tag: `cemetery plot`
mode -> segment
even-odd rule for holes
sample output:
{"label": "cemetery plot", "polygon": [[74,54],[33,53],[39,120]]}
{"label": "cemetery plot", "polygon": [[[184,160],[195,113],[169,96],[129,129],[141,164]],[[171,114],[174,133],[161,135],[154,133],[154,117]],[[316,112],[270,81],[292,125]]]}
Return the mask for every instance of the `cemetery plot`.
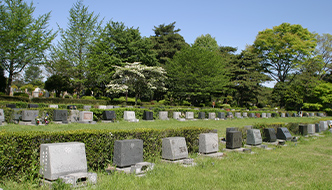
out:
{"label": "cemetery plot", "polygon": [[198,117],[198,119],[205,119],[205,112],[199,112]]}
{"label": "cemetery plot", "polygon": [[261,134],[259,129],[248,129],[247,132],[247,136],[246,143],[249,145],[258,145],[262,144],[262,139]]}
{"label": "cemetery plot", "polygon": [[103,111],[103,118],[102,122],[114,122],[116,119],[116,115],[115,111]]}
{"label": "cemetery plot", "polygon": [[194,112],[186,112],[185,116],[186,114],[186,117],[185,118],[189,120],[193,120],[194,118]]}
{"label": "cemetery plot", "polygon": [[138,122],[139,120],[140,119],[136,119],[135,114],[135,112],[133,111],[124,111],[124,120],[130,122]]}
{"label": "cemetery plot", "polygon": [[182,164],[185,166],[191,166],[196,165],[192,159],[188,157],[188,151],[185,139],[184,137],[169,137],[167,138],[163,138],[162,141],[162,159],[164,159],[163,161],[171,163],[177,163]]}
{"label": "cemetery plot", "polygon": [[208,116],[208,119],[213,120],[217,119],[216,118],[216,116],[215,112],[210,112]]}
{"label": "cemetery plot", "polygon": [[159,114],[159,119],[162,120],[169,120],[168,117],[168,112],[166,111],[160,111]]}
{"label": "cemetery plot", "polygon": [[266,142],[276,142],[277,140],[276,133],[274,129],[272,128],[265,128],[263,131],[264,136],[263,141]]}
{"label": "cemetery plot", "polygon": [[218,152],[219,148],[218,143],[218,134],[216,133],[203,133],[199,135],[199,153],[205,156],[214,157],[222,157],[224,153]]}

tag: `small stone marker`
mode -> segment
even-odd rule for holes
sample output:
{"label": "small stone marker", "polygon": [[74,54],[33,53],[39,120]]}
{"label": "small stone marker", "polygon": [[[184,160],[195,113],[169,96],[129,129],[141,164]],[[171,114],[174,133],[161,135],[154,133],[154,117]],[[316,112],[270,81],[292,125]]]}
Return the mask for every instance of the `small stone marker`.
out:
{"label": "small stone marker", "polygon": [[247,135],[246,144],[251,145],[258,145],[262,144],[262,139],[261,134],[259,129],[248,129],[247,131]]}
{"label": "small stone marker", "polygon": [[253,113],[249,113],[249,117],[251,118],[255,118],[255,114]]}
{"label": "small stone marker", "polygon": [[198,117],[198,119],[205,119],[205,112],[199,112]]}
{"label": "small stone marker", "polygon": [[139,139],[131,139],[129,140],[117,140],[114,142],[114,146],[113,163],[115,165],[118,167],[127,167],[143,161],[143,141]]}
{"label": "small stone marker", "polygon": [[103,111],[103,120],[112,121],[114,121],[116,119],[116,115],[115,111]]}
{"label": "small stone marker", "polygon": [[168,112],[166,111],[160,111],[159,114],[159,119],[162,120],[168,120]]}
{"label": "small stone marker", "polygon": [[35,120],[36,116],[37,118],[39,114],[39,110],[23,110],[22,113],[22,121],[26,122],[30,122],[34,120]]}
{"label": "small stone marker", "polygon": [[148,111],[144,111],[143,116],[143,120],[153,120],[153,112]]}
{"label": "small stone marker", "polygon": [[266,113],[262,113],[261,117],[263,118],[267,118],[267,114]]}
{"label": "small stone marker", "polygon": [[261,114],[259,113],[257,113],[255,114],[256,118],[260,118],[261,116]]}
{"label": "small stone marker", "polygon": [[38,105],[36,104],[28,104],[28,108],[38,108]]}
{"label": "small stone marker", "polygon": [[208,118],[210,120],[215,120],[216,118],[216,113],[214,112],[209,112],[208,115],[209,113]]}
{"label": "small stone marker", "polygon": [[186,119],[191,120],[195,119],[194,118],[194,112],[186,112]]}
{"label": "small stone marker", "polygon": [[69,122],[78,122],[79,121],[80,111],[78,110],[70,110]]}
{"label": "small stone marker", "polygon": [[49,109],[50,108],[58,109],[58,105],[49,105]]}
{"label": "small stone marker", "polygon": [[106,105],[106,109],[113,109],[115,107],[112,105]]}
{"label": "small stone marker", "polygon": [[94,122],[93,121],[93,112],[89,111],[81,111],[79,114],[79,123],[96,123]]}
{"label": "small stone marker", "polygon": [[241,113],[239,112],[235,112],[235,117],[238,118],[242,118]]}
{"label": "small stone marker", "polygon": [[243,112],[242,114],[243,118],[247,118],[248,117],[248,113],[247,112]]}
{"label": "small stone marker", "polygon": [[223,119],[225,119],[225,113],[223,112],[218,112],[218,118]]}
{"label": "small stone marker", "polygon": [[100,105],[96,107],[99,109],[107,109],[106,105]]}
{"label": "small stone marker", "polygon": [[199,153],[207,154],[212,153],[214,153],[218,151],[218,134],[216,133],[203,133],[199,135]]}
{"label": "small stone marker", "polygon": [[173,112],[173,119],[177,119],[180,118],[181,112]]}
{"label": "small stone marker", "polygon": [[273,117],[272,116],[271,113],[266,113],[266,117],[269,118]]}
{"label": "small stone marker", "polygon": [[315,125],[315,132],[318,133],[322,132],[320,126],[319,122],[318,124],[317,122]]}
{"label": "small stone marker", "polygon": [[226,148],[231,149],[241,148],[242,146],[242,133],[239,131],[229,131],[226,135]]}
{"label": "small stone marker", "polygon": [[124,120],[131,122],[138,122],[139,120],[140,119],[136,119],[135,114],[135,112],[133,111],[124,111]]}
{"label": "small stone marker", "polygon": [[277,113],[273,113],[272,112],[271,117],[277,117]]}
{"label": "small stone marker", "polygon": [[281,113],[281,117],[286,117],[286,114],[285,113]]}
{"label": "small stone marker", "polygon": [[115,110],[117,108],[120,108],[120,106],[114,106]]}
{"label": "small stone marker", "polygon": [[314,117],[316,115],[314,113],[310,112],[309,115],[309,117]]}
{"label": "small stone marker", "polygon": [[227,112],[227,118],[233,118],[233,113],[231,112]]}
{"label": "small stone marker", "polygon": [[317,115],[319,117],[325,117],[324,113],[318,112]]}
{"label": "small stone marker", "polygon": [[83,110],[88,111],[92,108],[91,107],[90,105],[84,105],[83,108]]}
{"label": "small stone marker", "polygon": [[328,126],[327,121],[320,121],[319,126],[321,132],[328,130]]}
{"label": "small stone marker", "polygon": [[315,134],[315,124],[309,124],[307,125],[308,133],[308,134],[312,135]]}
{"label": "small stone marker", "polygon": [[275,128],[265,128],[263,131],[263,137],[264,135],[263,141],[266,142],[275,142],[277,140],[276,133],[274,129]]}
{"label": "small stone marker", "polygon": [[277,128],[277,139],[280,139],[288,141],[292,139],[292,136],[287,128],[283,127],[279,128]]}
{"label": "small stone marker", "polygon": [[53,121],[67,121],[68,113],[68,111],[66,110],[54,110],[53,115]]}
{"label": "small stone marker", "polygon": [[9,108],[16,108],[16,104],[6,104],[6,107]]}
{"label": "small stone marker", "polygon": [[290,114],[289,113],[285,113],[286,118],[287,117],[290,117]]}
{"label": "small stone marker", "polygon": [[163,138],[162,141],[162,158],[168,160],[175,160],[188,158],[188,151],[185,139],[184,137],[170,137],[166,138]]}
{"label": "small stone marker", "polygon": [[304,124],[300,124],[299,127],[299,133],[304,136],[307,135],[308,135],[308,125]]}

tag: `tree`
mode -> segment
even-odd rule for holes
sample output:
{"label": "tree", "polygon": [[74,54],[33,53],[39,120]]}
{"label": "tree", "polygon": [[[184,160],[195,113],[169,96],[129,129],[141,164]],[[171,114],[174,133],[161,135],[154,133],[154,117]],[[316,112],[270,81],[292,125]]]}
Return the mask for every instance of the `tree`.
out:
{"label": "tree", "polygon": [[173,58],[173,57],[177,51],[178,52],[182,48],[188,46],[183,37],[179,34],[177,33],[181,30],[179,29],[175,29],[175,25],[176,21],[167,25],[163,24],[159,25],[157,28],[155,25],[153,31],[155,32],[155,36],[150,37],[153,43],[153,48],[156,52],[158,61],[163,65],[165,65],[167,61],[168,61]]}
{"label": "tree", "polygon": [[45,52],[50,46],[51,42],[55,37],[56,34],[47,29],[48,21],[50,17],[50,13],[42,15],[35,19],[33,16],[34,8],[32,3],[29,5],[25,2],[21,0],[5,0],[0,2],[1,3],[0,10],[0,49],[1,65],[9,73],[6,89],[6,93],[9,94],[13,79],[13,76],[21,72],[28,65],[37,65],[43,63],[45,56]]}
{"label": "tree", "polygon": [[61,75],[71,77],[69,78],[73,79],[75,88],[78,93],[84,88],[84,84],[86,80],[87,73],[88,67],[88,58],[87,56],[89,52],[88,48],[100,34],[101,26],[102,22],[98,22],[99,15],[94,16],[94,12],[90,13],[88,11],[88,7],[84,6],[82,0],[78,0],[69,11],[70,12],[68,27],[66,30],[60,29],[61,39],[57,46],[52,49],[52,60],[48,63],[50,63],[49,67],[52,67],[61,71]]}
{"label": "tree", "polygon": [[89,61],[88,83],[92,84],[99,87],[103,91],[105,90],[106,86],[112,78],[115,71],[115,66],[122,66],[127,62],[133,63],[134,62],[141,62],[145,65],[152,66],[158,65],[158,60],[157,62],[156,56],[152,50],[152,44],[150,38],[142,38],[139,30],[132,27],[130,28],[126,27],[123,23],[115,22],[112,21],[107,24],[104,30],[98,39],[90,46],[90,50],[88,55]]}
{"label": "tree", "polygon": [[25,69],[25,75],[24,79],[25,83],[29,83],[35,86],[41,87],[42,88],[44,84],[42,81],[44,77],[42,74],[42,70],[37,66],[31,65]]}
{"label": "tree", "polygon": [[109,83],[107,92],[117,94],[121,93],[125,93],[127,98],[128,91],[131,91],[135,93],[135,105],[137,104],[137,100],[142,94],[146,93],[150,93],[154,90],[161,89],[166,90],[165,86],[166,74],[165,70],[163,68],[155,66],[154,67],[150,66],[143,65],[137,62],[132,63],[126,63],[124,67],[114,66],[116,68],[116,72],[113,76],[113,80]]}
{"label": "tree", "polygon": [[320,56],[321,60],[321,69],[319,72],[320,79],[324,79],[327,75],[331,74],[332,68],[332,35],[325,33],[327,34],[320,35],[316,35],[317,43],[316,53]]}
{"label": "tree", "polygon": [[1,64],[0,66],[0,92],[5,92],[6,86],[6,80],[7,80],[5,76],[4,75],[4,70],[5,69],[1,68]]}
{"label": "tree", "polygon": [[227,73],[224,60],[218,52],[210,51],[206,49],[196,46],[184,48],[179,52],[177,52],[172,60],[166,66],[166,70],[168,74],[169,80],[169,88],[174,94],[174,96],[178,97],[183,100],[189,97],[192,104],[197,105],[203,101],[209,101],[211,97],[222,94],[225,86],[229,80],[226,75]]}
{"label": "tree", "polygon": [[214,51],[218,50],[219,48],[219,44],[218,46],[217,42],[214,37],[213,37],[209,34],[205,34],[207,35],[202,35],[196,38],[194,44],[192,45],[197,46],[198,46],[209,49],[209,50]]}
{"label": "tree", "polygon": [[56,97],[60,97],[60,93],[65,91],[69,92],[73,92],[73,89],[69,78],[70,77],[57,75],[53,75],[46,80],[48,81],[45,81],[45,86],[44,88],[50,92],[53,91],[55,91],[56,95]]}

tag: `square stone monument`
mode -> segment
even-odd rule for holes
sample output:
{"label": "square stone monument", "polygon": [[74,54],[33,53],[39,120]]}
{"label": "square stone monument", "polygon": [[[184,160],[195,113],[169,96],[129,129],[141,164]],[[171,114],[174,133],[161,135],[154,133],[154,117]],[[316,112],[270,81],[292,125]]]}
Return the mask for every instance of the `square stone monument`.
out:
{"label": "square stone monument", "polygon": [[115,165],[118,167],[128,167],[137,163],[142,162],[143,162],[143,141],[139,139],[130,139],[128,140],[117,140],[114,142],[114,146],[113,163]]}
{"label": "square stone monument", "polygon": [[262,139],[261,134],[259,129],[248,129],[247,131],[247,135],[246,144],[251,145],[258,145],[262,144]]}
{"label": "square stone monument", "polygon": [[243,118],[247,118],[248,117],[248,113],[247,112],[243,112],[242,114]]}
{"label": "square stone monument", "polygon": [[271,113],[267,113],[266,116],[267,118],[271,118],[272,117]]}
{"label": "square stone monument", "polygon": [[162,158],[168,160],[175,160],[184,159],[188,158],[188,151],[185,139],[184,137],[169,137],[167,138],[163,138],[162,141]]}
{"label": "square stone monument", "polygon": [[173,112],[173,119],[177,119],[180,118],[181,112]]}
{"label": "square stone monument", "polygon": [[328,126],[327,121],[320,121],[319,125],[320,131],[321,132],[328,130]]}
{"label": "square stone monument", "polygon": [[153,120],[153,112],[148,111],[144,111],[143,116],[143,120],[151,120],[149,121]]}
{"label": "square stone monument", "polygon": [[255,113],[249,113],[249,117],[251,118],[255,118]]}
{"label": "square stone monument", "polygon": [[231,112],[227,112],[227,118],[234,118],[233,113]]}
{"label": "square stone monument", "polygon": [[214,112],[209,112],[208,115],[209,113],[208,118],[210,120],[215,120],[216,118],[216,113]]}
{"label": "square stone monument", "polygon": [[218,147],[218,134],[216,133],[203,133],[199,135],[199,153],[205,154],[214,153],[218,152],[219,148]]}
{"label": "square stone monument", "polygon": [[199,112],[198,117],[198,119],[205,119],[205,112]]}
{"label": "square stone monument", "polygon": [[286,117],[286,114],[285,113],[281,113],[281,117]]}
{"label": "square stone monument", "polygon": [[238,118],[242,118],[241,113],[239,112],[235,112],[235,117]]}
{"label": "square stone monument", "polygon": [[38,105],[36,104],[28,104],[28,108],[38,108]]}
{"label": "square stone monument", "polygon": [[23,110],[22,113],[22,121],[26,122],[30,122],[34,120],[35,120],[36,116],[37,118],[39,114],[39,110]]}
{"label": "square stone monument", "polygon": [[275,142],[277,140],[276,133],[274,128],[265,128],[263,131],[263,137],[264,135],[263,141],[266,142]]}
{"label": "square stone monument", "polygon": [[166,111],[160,111],[159,114],[159,119],[162,120],[169,120],[168,116],[168,112]]}
{"label": "square stone monument", "polygon": [[87,123],[94,124],[97,122],[93,121],[93,112],[89,111],[80,111],[79,116],[79,121],[77,122],[82,123]]}
{"label": "square stone monument", "polygon": [[116,118],[116,114],[115,111],[103,111],[103,120],[109,121],[113,121],[114,122]]}
{"label": "square stone monument", "polygon": [[239,131],[229,131],[226,135],[226,148],[228,149],[232,149],[241,148],[242,146],[242,133]]}
{"label": "square stone monument", "polygon": [[79,120],[80,114],[79,116],[80,111],[78,110],[70,110],[69,121],[70,122],[78,122]]}
{"label": "square stone monument", "polygon": [[84,105],[83,108],[83,110],[88,111],[92,108],[91,107],[90,105]]}
{"label": "square stone monument", "polygon": [[106,105],[98,105],[97,108],[100,109],[107,109]]}
{"label": "square stone monument", "polygon": [[267,114],[266,113],[262,113],[261,116],[263,118],[267,118]]}
{"label": "square stone monument", "polygon": [[193,120],[194,118],[194,112],[186,112],[186,117],[185,118],[189,120]]}
{"label": "square stone monument", "polygon": [[308,135],[308,126],[305,124],[300,124],[299,127],[299,133],[304,136],[307,135]]}
{"label": "square stone monument", "polygon": [[135,112],[133,111],[124,111],[124,120],[130,122],[138,122],[139,120],[140,119],[136,119],[135,114]]}
{"label": "square stone monument", "polygon": [[312,135],[315,134],[315,124],[309,124],[307,125],[308,133],[308,134]]}
{"label": "square stone monument", "polygon": [[292,139],[292,136],[287,128],[283,127],[279,127],[281,128],[277,128],[277,139],[280,139],[288,141]]}
{"label": "square stone monument", "polygon": [[68,111],[66,110],[54,110],[53,115],[53,121],[65,121],[66,123],[68,116]]}
{"label": "square stone monument", "polygon": [[225,119],[225,113],[223,112],[218,112],[218,118],[221,119]]}
{"label": "square stone monument", "polygon": [[309,115],[309,117],[314,117],[316,115],[314,113],[310,112]]}

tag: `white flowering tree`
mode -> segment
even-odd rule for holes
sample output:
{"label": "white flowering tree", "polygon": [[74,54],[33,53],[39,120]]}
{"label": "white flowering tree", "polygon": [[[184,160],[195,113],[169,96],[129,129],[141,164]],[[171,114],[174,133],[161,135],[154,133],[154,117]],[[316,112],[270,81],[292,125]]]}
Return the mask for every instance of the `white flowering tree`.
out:
{"label": "white flowering tree", "polygon": [[144,93],[153,91],[159,89],[163,91],[168,90],[165,87],[165,80],[167,79],[165,70],[161,67],[153,66],[148,66],[140,64],[140,62],[136,62],[132,63],[126,63],[124,67],[115,66],[115,72],[112,78],[113,78],[107,86],[107,92],[112,94],[116,94],[125,93],[126,95],[126,102],[127,100],[127,95],[129,91],[134,92],[135,94],[135,106],[137,103],[137,99]]}

